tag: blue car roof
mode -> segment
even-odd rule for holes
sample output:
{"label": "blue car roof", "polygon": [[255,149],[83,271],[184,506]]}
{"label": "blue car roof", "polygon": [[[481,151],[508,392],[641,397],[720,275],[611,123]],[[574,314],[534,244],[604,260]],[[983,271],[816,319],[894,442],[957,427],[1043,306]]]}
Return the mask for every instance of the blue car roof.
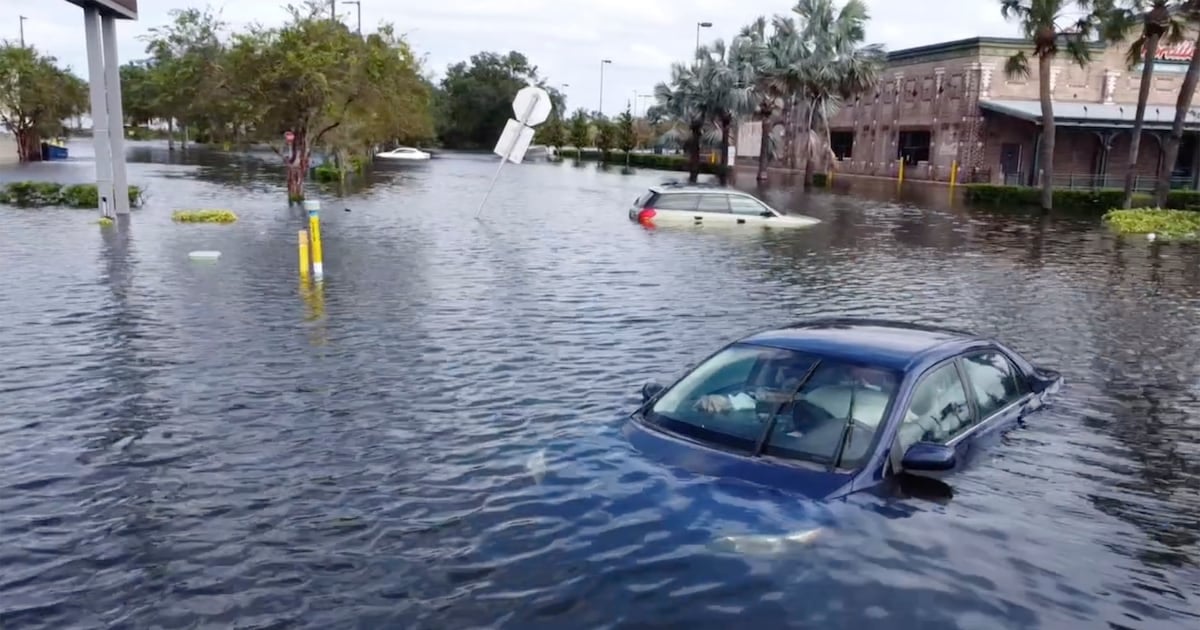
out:
{"label": "blue car roof", "polygon": [[759,332],[743,338],[741,342],[793,350],[901,371],[906,371],[917,362],[940,349],[956,353],[960,345],[984,339],[972,333],[933,326],[884,320],[843,318],[806,321]]}

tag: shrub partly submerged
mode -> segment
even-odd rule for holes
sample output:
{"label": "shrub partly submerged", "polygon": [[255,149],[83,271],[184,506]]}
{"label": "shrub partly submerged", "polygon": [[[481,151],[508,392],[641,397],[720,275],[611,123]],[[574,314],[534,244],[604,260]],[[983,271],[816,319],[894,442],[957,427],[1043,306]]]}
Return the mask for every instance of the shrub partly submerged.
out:
{"label": "shrub partly submerged", "polygon": [[232,223],[237,221],[237,217],[231,210],[209,209],[204,210],[183,210],[175,211],[172,215],[172,219],[177,222],[190,223]]}
{"label": "shrub partly submerged", "polygon": [[[23,181],[10,183],[0,188],[0,203],[26,208],[39,207],[65,207],[81,209],[99,209],[99,196],[96,184],[82,184],[64,185],[52,182]],[[138,186],[130,185],[128,193],[131,207],[139,207],[144,197],[143,191]]]}
{"label": "shrub partly submerged", "polygon": [[1121,234],[1150,234],[1173,238],[1193,238],[1200,234],[1200,212],[1185,210],[1146,208],[1111,210],[1104,215],[1104,222]]}

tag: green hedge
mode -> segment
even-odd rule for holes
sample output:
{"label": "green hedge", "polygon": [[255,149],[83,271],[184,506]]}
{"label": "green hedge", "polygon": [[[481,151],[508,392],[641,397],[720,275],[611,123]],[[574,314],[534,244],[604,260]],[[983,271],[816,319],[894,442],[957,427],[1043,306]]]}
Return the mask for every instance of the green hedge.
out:
{"label": "green hedge", "polygon": [[[983,205],[1010,206],[1036,206],[1040,204],[1041,189],[1022,186],[1007,186],[983,184],[969,184],[964,187],[966,200],[972,203]],[[1062,189],[1053,191],[1053,205],[1055,209],[1093,211],[1097,213],[1103,213],[1115,207],[1121,207],[1123,200],[1123,191],[1118,189],[1079,190]],[[1174,190],[1168,196],[1165,207],[1179,209],[1200,210],[1200,191],[1186,190]],[[1133,206],[1148,206],[1153,204],[1153,197],[1145,193],[1134,193]]]}
{"label": "green hedge", "polygon": [[[631,152],[629,156],[629,165],[633,167],[685,172],[689,171],[689,158],[685,155],[669,155]],[[573,148],[561,148],[559,152],[560,157],[588,161],[601,161],[601,151],[592,149],[586,149],[581,152]],[[606,163],[617,165],[623,165],[627,162],[625,152],[619,150],[609,151]],[[700,173],[715,174],[719,172],[720,165],[701,160]]]}
{"label": "green hedge", "polygon": [[[0,188],[0,203],[21,207],[40,207],[55,206],[86,209],[94,209],[99,207],[99,197],[96,184],[75,184],[66,186],[52,182],[23,181],[10,183]],[[144,198],[140,187],[129,185],[130,204],[135,207],[139,206]]]}

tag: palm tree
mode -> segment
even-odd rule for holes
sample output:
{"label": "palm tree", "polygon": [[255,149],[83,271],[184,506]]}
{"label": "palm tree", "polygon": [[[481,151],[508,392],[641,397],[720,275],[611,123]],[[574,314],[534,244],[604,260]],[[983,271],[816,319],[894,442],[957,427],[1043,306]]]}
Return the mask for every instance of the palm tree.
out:
{"label": "palm tree", "polygon": [[747,58],[751,53],[744,50],[740,42],[727,49],[723,41],[718,39],[713,44],[701,47],[697,52],[698,63],[696,70],[701,88],[700,99],[710,120],[720,131],[719,152],[720,169],[718,175],[721,184],[725,183],[728,166],[728,150],[732,126],[737,116],[747,113],[752,109],[750,97],[753,81],[753,68]]}
{"label": "palm tree", "polygon": [[[1135,119],[1130,142],[1129,163],[1124,182],[1123,208],[1131,208],[1134,191],[1145,112],[1152,80],[1154,62],[1160,43],[1164,38],[1168,44],[1176,44],[1183,40],[1184,34],[1183,21],[1176,18],[1176,8],[1171,0],[1151,0],[1148,9],[1141,15],[1142,31],[1139,37],[1133,41],[1126,55],[1128,66],[1133,69],[1141,60],[1142,70]],[[1133,11],[1116,11],[1110,20],[1109,29],[1118,34],[1135,24]],[[1143,0],[1134,0],[1134,10],[1143,9]]]}
{"label": "palm tree", "polygon": [[793,20],[779,15],[773,19],[771,32],[768,36],[766,18],[761,16],[752,23],[743,28],[739,36],[739,50],[744,62],[751,68],[752,78],[750,84],[754,118],[760,122],[762,130],[760,144],[757,182],[767,181],[767,171],[772,154],[772,132],[775,126],[786,119],[783,110],[794,91],[788,81],[789,72],[796,60],[799,38]]}
{"label": "palm tree", "polygon": [[[1192,56],[1177,101],[1174,122],[1170,133],[1164,146],[1164,158],[1160,166],[1155,193],[1155,203],[1159,208],[1165,205],[1169,194],[1171,177],[1183,137],[1183,129],[1197,86],[1200,81],[1200,30],[1197,30]],[[1178,5],[1178,15],[1194,28],[1200,24],[1200,0],[1185,0]]]}
{"label": "palm tree", "polygon": [[844,99],[871,88],[877,83],[885,61],[884,49],[878,45],[863,45],[869,13],[863,0],[849,0],[838,11],[833,0],[799,0],[793,10],[798,15],[803,26],[799,32],[805,45],[795,63],[803,85],[807,107],[805,185],[810,185],[816,159],[820,157],[832,158],[829,121],[841,106]]}
{"label": "palm tree", "polygon": [[[1090,39],[1112,15],[1114,0],[1000,0],[1002,16],[1007,20],[1017,20],[1025,37],[1033,42],[1032,55],[1037,58],[1042,119],[1042,132],[1039,161],[1042,169],[1042,185],[1041,206],[1044,211],[1052,209],[1053,175],[1053,159],[1055,143],[1055,123],[1051,98],[1050,79],[1052,63],[1061,51],[1071,60],[1084,67],[1091,60]],[[1011,77],[1026,77],[1030,76],[1029,59],[1023,50],[1007,58],[1004,72]],[[1071,22],[1068,13],[1073,6],[1081,15]],[[1060,23],[1069,23],[1065,29]]]}
{"label": "palm tree", "polygon": [[682,135],[681,125],[686,127],[689,134],[687,144],[689,155],[689,181],[695,183],[698,179],[700,164],[700,143],[704,125],[708,118],[704,105],[702,89],[696,68],[691,68],[679,63],[673,63],[671,69],[671,82],[656,84],[654,91],[659,110],[672,125],[664,135],[673,140]]}

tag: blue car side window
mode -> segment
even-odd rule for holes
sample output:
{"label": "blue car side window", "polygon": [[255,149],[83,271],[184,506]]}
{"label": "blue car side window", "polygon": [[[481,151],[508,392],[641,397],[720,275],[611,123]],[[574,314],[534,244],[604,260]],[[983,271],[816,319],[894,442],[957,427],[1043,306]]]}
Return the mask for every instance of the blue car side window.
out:
{"label": "blue car side window", "polygon": [[900,426],[897,437],[902,453],[917,442],[945,443],[971,428],[975,423],[965,389],[954,362],[947,362],[924,376],[916,387]]}
{"label": "blue car side window", "polygon": [[986,419],[1017,401],[1024,395],[1025,391],[1015,369],[1007,358],[1000,352],[994,350],[974,354],[964,357],[962,363],[979,408],[979,418]]}

